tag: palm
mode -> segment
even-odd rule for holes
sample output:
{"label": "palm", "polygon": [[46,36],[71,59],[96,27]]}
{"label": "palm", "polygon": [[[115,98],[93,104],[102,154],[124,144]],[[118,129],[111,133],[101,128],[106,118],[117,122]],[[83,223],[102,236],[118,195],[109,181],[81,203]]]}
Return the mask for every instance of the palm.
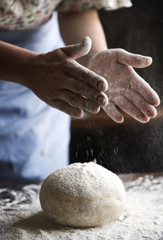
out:
{"label": "palm", "polygon": [[150,118],[155,117],[157,113],[155,108],[159,103],[159,99],[157,95],[154,90],[150,87],[148,83],[137,74],[132,67],[145,67],[150,65],[149,58],[138,55],[128,53],[124,50],[120,49],[113,49],[111,50],[107,50],[98,54],[91,60],[89,64],[89,68],[105,78],[108,82],[108,89],[106,93],[109,99],[109,104],[105,107],[103,107],[104,111],[116,122],[122,122],[123,118],[122,114],[118,111],[117,106],[122,110],[130,115],[137,120],[141,122],[148,122]]}

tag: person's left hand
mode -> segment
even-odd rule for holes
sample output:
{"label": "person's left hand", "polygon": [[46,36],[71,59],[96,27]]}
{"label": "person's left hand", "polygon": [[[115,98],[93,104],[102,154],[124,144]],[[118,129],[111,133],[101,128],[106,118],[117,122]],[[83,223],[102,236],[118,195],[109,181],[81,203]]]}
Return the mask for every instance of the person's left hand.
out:
{"label": "person's left hand", "polygon": [[107,79],[108,83],[108,88],[107,92],[105,92],[109,99],[109,102],[107,106],[103,107],[104,111],[110,116],[110,118],[116,122],[120,123],[124,121],[124,119],[122,115],[118,109],[119,108],[131,116],[138,121],[144,123],[148,122],[152,118],[156,117],[157,112],[155,107],[159,105],[160,101],[158,96],[156,92],[151,88],[149,84],[134,71],[133,67],[138,68],[143,68],[149,66],[152,62],[151,57],[146,57],[141,55],[135,54],[130,53],[122,49],[112,49],[110,50],[106,50],[95,55],[89,60],[88,68]]}

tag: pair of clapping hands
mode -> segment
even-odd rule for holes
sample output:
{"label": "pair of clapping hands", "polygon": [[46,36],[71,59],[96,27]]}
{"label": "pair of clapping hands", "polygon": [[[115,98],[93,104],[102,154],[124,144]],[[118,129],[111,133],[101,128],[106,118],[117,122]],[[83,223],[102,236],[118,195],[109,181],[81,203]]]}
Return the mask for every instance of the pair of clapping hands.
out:
{"label": "pair of clapping hands", "polygon": [[133,68],[143,68],[149,66],[152,62],[151,57],[144,56],[130,53],[122,49],[112,49],[106,50],[92,56],[89,60],[87,67],[85,67],[77,62],[78,59],[88,54],[91,48],[91,40],[89,37],[85,37],[81,43],[64,47],[45,54],[40,55],[42,69],[39,70],[42,71],[41,78],[37,84],[36,80],[34,84],[32,81],[29,87],[35,94],[49,105],[66,113],[73,117],[77,117],[80,118],[84,116],[84,112],[97,113],[99,112],[101,107],[111,119],[118,123],[124,122],[123,114],[117,109],[120,109],[131,116],[138,121],[144,123],[148,122],[152,118],[156,117],[157,113],[156,108],[160,102],[159,98],[156,92],[151,88],[149,84],[136,73]]}

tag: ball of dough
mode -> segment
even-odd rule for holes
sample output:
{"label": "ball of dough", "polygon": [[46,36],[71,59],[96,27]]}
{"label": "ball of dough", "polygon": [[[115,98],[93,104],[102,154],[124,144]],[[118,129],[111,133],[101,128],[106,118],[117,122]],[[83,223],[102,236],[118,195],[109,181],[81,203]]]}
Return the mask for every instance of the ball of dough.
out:
{"label": "ball of dough", "polygon": [[125,190],[121,180],[118,176],[105,168],[93,162],[87,163],[75,163],[57,170],[46,178],[41,187],[40,194],[40,202],[45,215],[50,219],[56,223],[68,226],[79,227],[93,227],[102,225],[110,222],[117,219],[121,214],[124,209],[125,203]]}

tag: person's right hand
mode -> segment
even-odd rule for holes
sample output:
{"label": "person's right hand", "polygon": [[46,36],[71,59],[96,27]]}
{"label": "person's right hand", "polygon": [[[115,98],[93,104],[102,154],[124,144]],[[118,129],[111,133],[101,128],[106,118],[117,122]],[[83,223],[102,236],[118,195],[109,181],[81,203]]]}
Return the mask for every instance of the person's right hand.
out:
{"label": "person's right hand", "polygon": [[104,93],[108,87],[107,81],[101,76],[83,66],[75,60],[87,54],[90,50],[91,46],[91,42],[90,38],[85,37],[81,43],[67,46],[63,48],[57,49],[51,52],[44,54],[40,54],[38,55],[35,69],[33,69],[32,74],[28,72],[28,78],[26,81],[26,86],[30,88],[38,97],[44,101],[49,105],[62,111],[74,117],[83,117],[85,111],[96,113],[100,110],[100,106],[106,106],[108,102],[108,98]]}

